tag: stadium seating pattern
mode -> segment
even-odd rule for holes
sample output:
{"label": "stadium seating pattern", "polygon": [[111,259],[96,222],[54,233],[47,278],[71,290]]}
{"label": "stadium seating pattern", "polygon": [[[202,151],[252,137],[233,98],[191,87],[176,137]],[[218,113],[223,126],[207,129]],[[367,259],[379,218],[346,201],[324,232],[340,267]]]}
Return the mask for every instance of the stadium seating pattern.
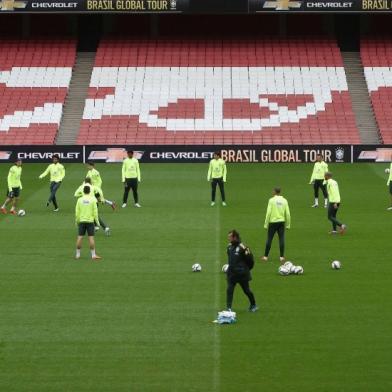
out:
{"label": "stadium seating pattern", "polygon": [[78,138],[78,144],[299,144],[360,143],[340,52],[335,42],[327,39],[310,40],[216,41],[195,40],[191,41],[153,41],[103,40],[98,49]]}
{"label": "stadium seating pattern", "polygon": [[373,108],[380,133],[383,142],[387,144],[392,144],[392,119],[391,115],[392,111],[392,44],[390,39],[364,39],[361,43],[361,57],[364,68],[365,76]]}
{"label": "stadium seating pattern", "polygon": [[76,54],[76,43],[71,40],[18,40],[0,41],[0,143],[5,145],[34,144],[54,144],[61,118],[63,106],[69,85]]}

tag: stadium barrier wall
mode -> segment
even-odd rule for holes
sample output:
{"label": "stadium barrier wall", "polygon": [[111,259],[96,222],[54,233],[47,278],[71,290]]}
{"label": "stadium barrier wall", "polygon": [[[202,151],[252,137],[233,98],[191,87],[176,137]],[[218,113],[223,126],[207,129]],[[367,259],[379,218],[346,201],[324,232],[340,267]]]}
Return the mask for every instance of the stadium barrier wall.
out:
{"label": "stadium barrier wall", "polygon": [[329,12],[340,13],[344,12],[355,13],[359,12],[366,13],[380,12],[384,13],[392,11],[391,0],[354,0],[350,1],[340,0],[306,1],[271,0],[240,0],[224,2],[220,0],[201,1],[197,0],[9,0],[0,2],[0,12],[5,13],[100,13],[106,14],[115,13],[119,14],[130,13],[240,13],[274,13]]}
{"label": "stadium barrier wall", "polygon": [[[261,146],[249,145],[202,145],[198,146],[186,145],[164,145],[162,146],[133,146],[136,152],[135,155],[141,162],[207,162],[212,158],[215,151],[220,151],[222,158],[229,162],[256,163],[289,162],[311,162],[315,161],[317,153],[321,152],[329,162],[351,162],[351,146],[347,145],[331,146],[296,146],[292,145],[288,146],[269,146],[265,145]],[[90,160],[112,162],[121,162],[126,153],[126,147],[85,146],[85,159]]]}
{"label": "stadium barrier wall", "polygon": [[102,145],[72,146],[60,146],[52,145],[41,146],[35,145],[33,146],[0,146],[0,162],[5,163],[13,162],[17,159],[21,159],[26,162],[35,163],[49,162],[54,154],[58,154],[63,162],[80,163],[88,161],[114,163],[122,161],[128,149],[134,150],[134,156],[142,162],[156,163],[207,162],[211,159],[215,151],[219,151],[224,159],[228,162],[239,163],[306,163],[315,161],[317,153],[323,154],[326,162],[337,163],[364,162],[392,162],[392,145],[267,145],[234,145],[201,145],[197,146],[191,145],[161,145],[113,146]]}

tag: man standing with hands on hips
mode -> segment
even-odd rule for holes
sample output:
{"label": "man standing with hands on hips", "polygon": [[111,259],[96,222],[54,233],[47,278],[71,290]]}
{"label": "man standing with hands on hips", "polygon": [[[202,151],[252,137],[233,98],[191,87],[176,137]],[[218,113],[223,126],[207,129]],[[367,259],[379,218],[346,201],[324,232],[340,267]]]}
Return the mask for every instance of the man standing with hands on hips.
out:
{"label": "man standing with hands on hips", "polygon": [[216,190],[217,184],[220,190],[222,202],[222,206],[226,206],[224,184],[226,181],[227,172],[226,165],[225,161],[221,157],[220,152],[215,152],[213,158],[209,164],[209,168],[207,176],[207,181],[211,181],[211,206],[215,206]]}
{"label": "man standing with hands on hips", "polygon": [[137,159],[133,157],[134,153],[132,150],[127,152],[128,157],[124,159],[122,167],[122,181],[124,184],[124,189],[122,209],[127,206],[128,195],[131,188],[132,189],[135,206],[136,207],[140,208],[141,206],[138,199],[138,184],[141,180],[141,176],[140,172],[139,163]]}
{"label": "man standing with hands on hips", "polygon": [[316,209],[319,205],[319,189],[321,189],[324,197],[324,207],[327,208],[328,198],[326,187],[324,183],[324,177],[326,172],[328,172],[328,165],[324,162],[321,154],[317,154],[316,160],[311,177],[309,184],[313,184],[314,190],[314,204],[311,206]]}
{"label": "man standing with hands on hips", "polygon": [[268,261],[268,258],[271,247],[272,241],[277,232],[279,239],[280,263],[283,264],[285,260],[284,254],[285,250],[285,229],[290,229],[291,221],[291,217],[288,202],[281,194],[281,190],[279,187],[275,187],[273,191],[273,197],[269,199],[266,215],[264,227],[268,232],[264,255],[261,261]]}

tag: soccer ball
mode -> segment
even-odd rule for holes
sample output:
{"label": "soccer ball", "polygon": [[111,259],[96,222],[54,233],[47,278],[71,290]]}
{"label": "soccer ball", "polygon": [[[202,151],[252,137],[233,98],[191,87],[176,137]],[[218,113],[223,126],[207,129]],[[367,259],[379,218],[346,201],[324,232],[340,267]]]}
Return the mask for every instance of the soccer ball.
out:
{"label": "soccer ball", "polygon": [[333,261],[331,265],[333,269],[340,269],[341,267],[341,262],[336,260],[334,261]]}
{"label": "soccer ball", "polygon": [[17,214],[20,218],[21,217],[25,216],[26,212],[24,211],[26,210],[20,209]]}
{"label": "soccer ball", "polygon": [[280,275],[285,276],[289,275],[290,274],[290,270],[286,267],[283,265],[281,266],[280,266],[278,271]]}
{"label": "soccer ball", "polygon": [[295,266],[293,270],[293,273],[297,275],[302,275],[304,271],[303,267],[301,266]]}
{"label": "soccer ball", "polygon": [[386,168],[385,171],[385,173],[390,173],[390,169],[388,168]]}
{"label": "soccer ball", "polygon": [[294,266],[292,262],[288,261],[287,261],[282,265],[287,269],[288,269],[290,273],[292,273],[295,266]]}
{"label": "soccer ball", "polygon": [[192,265],[192,271],[195,272],[201,272],[202,268],[200,264],[196,263]]}
{"label": "soccer ball", "polygon": [[291,274],[295,273],[295,269],[298,267],[294,265],[290,268],[290,274]]}
{"label": "soccer ball", "polygon": [[223,273],[227,273],[229,265],[228,264],[224,264],[222,267],[222,271]]}

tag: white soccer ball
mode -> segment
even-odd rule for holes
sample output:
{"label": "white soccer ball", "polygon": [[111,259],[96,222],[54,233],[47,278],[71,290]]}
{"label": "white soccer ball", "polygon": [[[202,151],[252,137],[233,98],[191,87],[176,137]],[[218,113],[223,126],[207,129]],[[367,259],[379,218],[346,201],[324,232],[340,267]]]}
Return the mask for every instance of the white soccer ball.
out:
{"label": "white soccer ball", "polygon": [[289,275],[290,274],[290,270],[283,265],[281,266],[280,266],[278,271],[280,275],[285,276]]}
{"label": "white soccer ball", "polygon": [[294,268],[295,267],[291,261],[286,261],[283,265],[284,267],[288,269],[290,273],[292,273]]}
{"label": "white soccer ball", "polygon": [[229,267],[229,265],[228,264],[224,264],[222,267],[222,271],[223,273],[227,273],[227,271]]}
{"label": "white soccer ball", "polygon": [[388,168],[386,168],[385,171],[385,173],[390,173],[390,169]]}
{"label": "white soccer ball", "polygon": [[20,209],[17,214],[17,215],[21,217],[25,216],[26,212],[24,211],[26,210]]}
{"label": "white soccer ball", "polygon": [[196,263],[192,265],[192,271],[195,272],[201,272],[202,268],[200,264]]}
{"label": "white soccer ball", "polygon": [[340,269],[341,267],[341,262],[336,260],[331,263],[331,267],[334,269]]}
{"label": "white soccer ball", "polygon": [[301,266],[295,266],[293,272],[294,274],[298,275],[302,275],[304,271],[303,267]]}

